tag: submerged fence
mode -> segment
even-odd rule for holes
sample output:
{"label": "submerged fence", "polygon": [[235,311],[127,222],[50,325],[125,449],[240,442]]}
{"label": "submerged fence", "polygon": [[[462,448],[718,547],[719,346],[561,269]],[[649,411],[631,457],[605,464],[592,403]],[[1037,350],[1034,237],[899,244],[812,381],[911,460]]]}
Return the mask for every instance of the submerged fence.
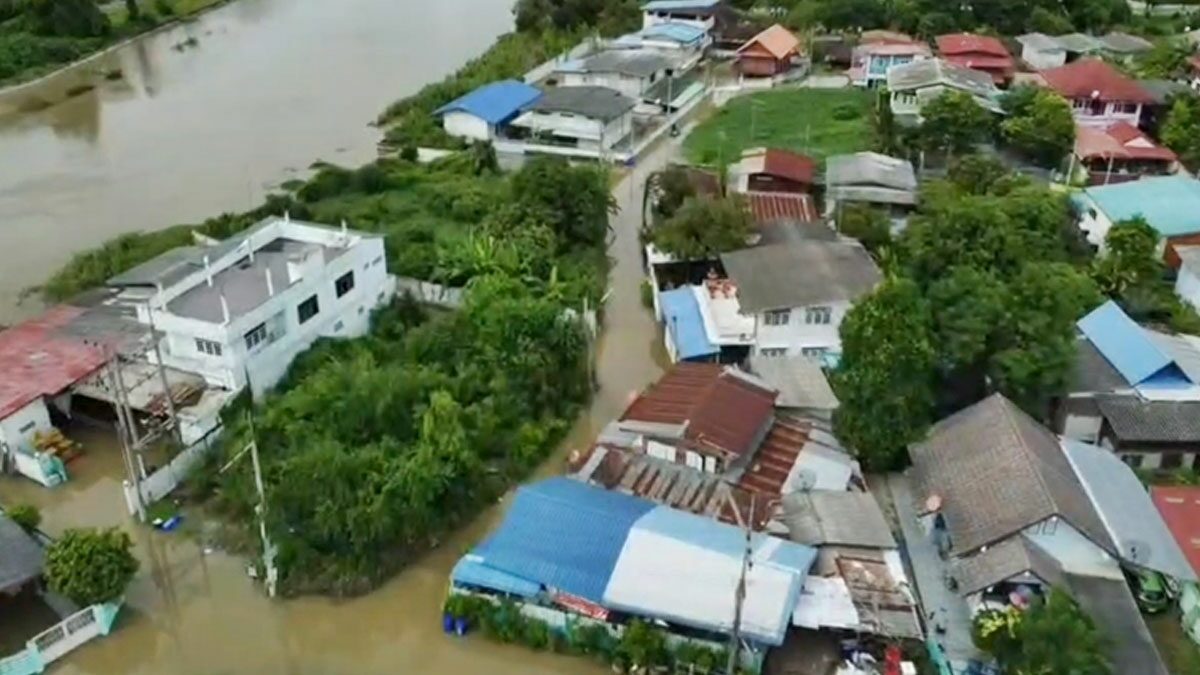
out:
{"label": "submerged fence", "polygon": [[49,665],[90,640],[106,635],[110,632],[120,608],[120,603],[105,603],[91,606],[73,615],[29,640],[23,650],[14,655],[0,659],[0,675],[34,675],[44,672]]}

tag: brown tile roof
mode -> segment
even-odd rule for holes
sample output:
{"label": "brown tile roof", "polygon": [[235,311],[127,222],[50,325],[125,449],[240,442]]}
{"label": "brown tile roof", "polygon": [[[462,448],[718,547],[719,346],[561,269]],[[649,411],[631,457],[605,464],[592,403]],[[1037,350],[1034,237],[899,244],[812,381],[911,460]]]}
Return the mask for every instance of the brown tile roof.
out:
{"label": "brown tile roof", "polygon": [[763,437],[773,417],[773,408],[777,393],[757,386],[728,368],[717,364],[680,363],[631,403],[619,419],[623,421],[634,421],[685,426],[684,437],[695,451],[737,457],[754,450]]}
{"label": "brown tile roof", "polygon": [[1024,536],[1019,535],[1003,541],[987,550],[966,558],[956,559],[951,571],[958,584],[958,592],[964,596],[975,593],[1019,575],[1031,573],[1047,585],[1060,585],[1064,580],[1062,566],[1042,548]]}
{"label": "brown tile roof", "polygon": [[1063,66],[1040,72],[1050,87],[1066,98],[1097,98],[1102,101],[1112,101],[1138,103],[1153,103],[1155,98],[1135,81],[1122,74],[1109,64],[1097,58],[1083,58]]}
{"label": "brown tile roof", "polygon": [[909,446],[922,510],[930,510],[938,500],[950,534],[952,551],[958,556],[1008,538],[1030,526],[1058,515],[1096,544],[1112,552],[1113,545],[1105,527],[1055,436],[1002,395],[996,394],[936,423],[924,441]]}
{"label": "brown tile roof", "polygon": [[764,224],[783,220],[798,221],[811,221],[818,220],[818,215],[812,197],[806,194],[775,192],[748,192],[743,194],[747,207],[755,223]]}
{"label": "brown tile roof", "polygon": [[808,438],[810,426],[793,420],[777,419],[761,444],[750,465],[738,481],[737,486],[749,491],[780,495],[789,474]]}

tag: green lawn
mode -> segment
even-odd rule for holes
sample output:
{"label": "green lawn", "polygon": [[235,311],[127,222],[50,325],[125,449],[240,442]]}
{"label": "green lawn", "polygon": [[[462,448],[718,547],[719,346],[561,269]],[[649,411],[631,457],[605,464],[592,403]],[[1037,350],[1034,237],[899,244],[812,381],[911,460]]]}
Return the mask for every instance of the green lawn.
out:
{"label": "green lawn", "polygon": [[684,145],[688,158],[695,163],[709,164],[736,160],[745,148],[761,146],[779,147],[806,153],[818,159],[833,155],[871,149],[874,134],[871,116],[873,93],[857,89],[828,90],[824,89],[782,89],[762,92],[734,99],[697,127],[687,138]]}

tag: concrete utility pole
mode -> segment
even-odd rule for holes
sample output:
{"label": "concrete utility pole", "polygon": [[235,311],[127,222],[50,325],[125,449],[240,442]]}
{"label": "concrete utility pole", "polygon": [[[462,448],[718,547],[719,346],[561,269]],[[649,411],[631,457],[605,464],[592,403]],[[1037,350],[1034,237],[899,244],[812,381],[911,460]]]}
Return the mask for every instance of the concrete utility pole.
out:
{"label": "concrete utility pole", "polygon": [[250,454],[255,485],[259,501],[255,508],[256,515],[259,522],[260,536],[263,548],[263,564],[265,572],[265,583],[268,594],[272,598],[276,596],[278,573],[275,563],[276,550],[268,535],[266,524],[266,499],[257,442],[254,430],[252,415],[247,412],[247,420],[250,431],[251,440],[242,450],[219,470],[219,474],[223,474],[235,465],[248,453]]}
{"label": "concrete utility pole", "polygon": [[742,558],[740,575],[735,594],[735,610],[733,628],[730,641],[729,658],[725,675],[734,675],[739,660],[741,623],[746,590],[747,576],[753,564],[751,559],[752,549],[753,520],[755,512],[755,493],[751,492],[749,514],[743,520],[743,525],[745,536],[745,547]]}

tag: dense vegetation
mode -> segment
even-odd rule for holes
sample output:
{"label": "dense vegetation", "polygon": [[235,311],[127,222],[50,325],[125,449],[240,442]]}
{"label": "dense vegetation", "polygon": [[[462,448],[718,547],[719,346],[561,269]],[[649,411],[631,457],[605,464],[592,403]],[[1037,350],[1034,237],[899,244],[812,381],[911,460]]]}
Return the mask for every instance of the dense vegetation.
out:
{"label": "dense vegetation", "polygon": [[1053,589],[1043,598],[1035,600],[1031,608],[1024,611],[1013,608],[1002,610],[985,610],[976,615],[973,627],[973,637],[976,644],[995,659],[1003,675],[1023,675],[1036,672],[1051,675],[1110,675],[1114,672],[1110,656],[1112,641],[1100,626],[1065,591]]}
{"label": "dense vegetation", "polygon": [[116,600],[121,597],[140,565],[132,552],[132,541],[128,534],[115,528],[103,530],[83,529],[69,529],[46,550],[45,575],[49,588],[82,607]]}
{"label": "dense vegetation", "polygon": [[189,14],[214,4],[220,0],[156,0],[152,3],[147,1],[127,0],[117,9],[110,13],[103,12],[95,0],[0,0],[0,84],[29,79],[81,58],[120,40],[152,28],[178,15]]}
{"label": "dense vegetation", "polygon": [[860,453],[865,464],[877,471],[904,464],[907,444],[919,438],[931,421],[977,401],[993,391],[1001,391],[1039,418],[1045,417],[1050,400],[1064,390],[1074,355],[1074,322],[1100,302],[1101,296],[1086,267],[1088,255],[1073,226],[1065,196],[1014,175],[990,159],[968,155],[951,168],[949,180],[925,184],[920,207],[907,228],[891,245],[887,262],[891,279],[852,309],[842,327],[843,359],[832,380],[842,404],[834,418],[840,436]]}
{"label": "dense vegetation", "polygon": [[734,99],[693,130],[684,143],[686,154],[694,163],[711,164],[737,161],[745,148],[762,146],[784,148],[807,154],[819,160],[828,156],[871,149],[873,136],[871,119],[872,93],[857,89],[828,90],[803,88],[773,90]]}

